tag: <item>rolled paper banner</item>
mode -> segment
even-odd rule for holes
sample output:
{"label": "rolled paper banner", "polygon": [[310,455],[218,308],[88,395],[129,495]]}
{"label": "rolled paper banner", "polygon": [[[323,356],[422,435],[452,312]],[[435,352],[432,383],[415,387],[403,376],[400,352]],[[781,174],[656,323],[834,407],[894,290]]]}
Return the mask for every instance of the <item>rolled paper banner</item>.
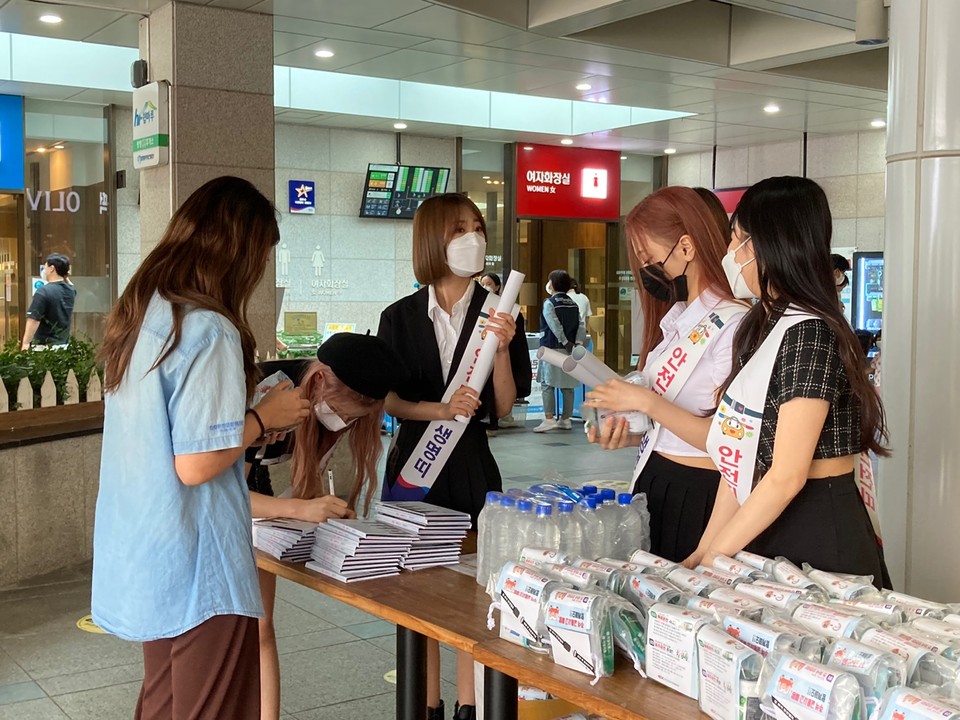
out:
{"label": "rolled paper banner", "polygon": [[578,381],[589,387],[596,387],[600,382],[595,376],[588,371],[585,367],[569,356],[564,356],[564,361],[560,367],[565,372]]}
{"label": "rolled paper banner", "polygon": [[[472,389],[479,395],[487,381],[492,371],[496,353],[499,345],[499,341],[496,335],[490,331],[486,336],[466,386]],[[503,286],[496,312],[512,314],[525,275],[512,269]],[[462,423],[468,423],[470,418],[466,416],[457,416],[456,421]]]}
{"label": "rolled paper banner", "polygon": [[571,356],[578,364],[583,366],[587,372],[594,376],[599,382],[598,384],[614,379],[619,379],[619,375],[586,349],[584,346],[576,346],[572,351]]}
{"label": "rolled paper banner", "polygon": [[559,368],[562,368],[564,361],[568,359],[570,356],[557,350],[545,347],[540,347],[537,352],[538,359]]}

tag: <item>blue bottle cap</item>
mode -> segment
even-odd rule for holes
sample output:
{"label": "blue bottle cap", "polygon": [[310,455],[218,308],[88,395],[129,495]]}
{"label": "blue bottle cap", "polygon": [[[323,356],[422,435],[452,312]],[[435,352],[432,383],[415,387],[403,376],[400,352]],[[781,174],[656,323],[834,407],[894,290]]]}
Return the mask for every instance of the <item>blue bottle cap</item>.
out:
{"label": "blue bottle cap", "polygon": [[533,512],[533,503],[529,500],[519,500],[517,503],[517,509],[521,512]]}
{"label": "blue bottle cap", "polygon": [[582,495],[587,495],[596,494],[598,490],[597,491],[597,486],[589,485],[584,485],[581,489]]}
{"label": "blue bottle cap", "polygon": [[558,511],[561,513],[571,513],[574,507],[574,503],[569,501],[562,501],[558,503]]}
{"label": "blue bottle cap", "polygon": [[509,495],[505,495],[500,498],[500,503],[501,507],[514,507],[516,503],[515,499]]}
{"label": "blue bottle cap", "polygon": [[541,505],[536,508],[536,513],[538,517],[545,516],[552,516],[552,507],[548,505]]}
{"label": "blue bottle cap", "polygon": [[614,489],[610,488],[603,488],[598,491],[604,501],[616,499],[616,493]]}
{"label": "blue bottle cap", "polygon": [[594,494],[586,497],[583,501],[589,509],[595,510],[597,507],[597,498]]}
{"label": "blue bottle cap", "polygon": [[490,491],[486,493],[485,502],[487,504],[497,504],[501,497],[501,493],[494,491]]}
{"label": "blue bottle cap", "polygon": [[632,500],[632,495],[628,493],[622,493],[618,495],[617,501],[621,505],[630,505]]}

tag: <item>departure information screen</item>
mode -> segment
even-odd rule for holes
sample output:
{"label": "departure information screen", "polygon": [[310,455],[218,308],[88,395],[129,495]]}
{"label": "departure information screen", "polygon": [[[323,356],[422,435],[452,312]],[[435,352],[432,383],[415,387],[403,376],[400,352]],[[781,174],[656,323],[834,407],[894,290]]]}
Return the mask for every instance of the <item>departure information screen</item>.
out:
{"label": "departure information screen", "polygon": [[417,208],[428,197],[445,192],[450,172],[449,168],[397,165],[369,164],[360,213],[360,217],[412,219]]}

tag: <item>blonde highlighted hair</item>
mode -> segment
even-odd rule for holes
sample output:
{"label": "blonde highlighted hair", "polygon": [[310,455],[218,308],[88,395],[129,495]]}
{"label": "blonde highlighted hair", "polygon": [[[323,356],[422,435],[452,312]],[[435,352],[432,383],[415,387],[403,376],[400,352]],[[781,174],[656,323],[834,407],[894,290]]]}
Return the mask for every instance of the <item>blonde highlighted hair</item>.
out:
{"label": "blonde highlighted hair", "polygon": [[[350,508],[355,509],[360,496],[365,493],[363,510],[366,515],[378,486],[376,469],[382,450],[380,432],[383,416],[384,402],[364,396],[352,390],[339,380],[329,366],[319,361],[313,361],[306,370],[300,383],[304,396],[313,404],[324,401],[339,408],[349,403],[370,410],[364,416],[357,418],[344,432],[348,437],[356,468],[354,479],[347,501]],[[294,435],[292,466],[292,491],[295,498],[315,498],[325,494],[322,459],[335,445],[336,441],[325,441],[329,434],[312,411],[302,422]]]}

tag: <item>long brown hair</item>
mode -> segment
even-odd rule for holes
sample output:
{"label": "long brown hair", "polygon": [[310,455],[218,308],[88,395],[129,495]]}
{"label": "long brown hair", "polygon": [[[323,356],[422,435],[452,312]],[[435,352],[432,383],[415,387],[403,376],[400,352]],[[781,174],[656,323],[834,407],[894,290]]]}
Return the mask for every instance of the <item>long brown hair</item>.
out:
{"label": "long brown hair", "polygon": [[[734,339],[734,357],[746,358],[756,351],[765,336],[767,321],[775,307],[792,304],[822,319],[834,334],[848,381],[859,406],[861,451],[871,450],[881,455],[890,454],[883,444],[887,436],[884,410],[878,395],[869,381],[863,365],[863,354],[858,340],[843,315],[837,297],[830,250],[832,219],[827,197],[820,186],[807,178],[787,176],[766,179],[750,187],[742,197],[733,216],[735,222],[753,241],[761,300],[749,311],[740,324]],[[727,388],[740,368],[736,362],[723,390]]]}
{"label": "long brown hair", "polygon": [[[312,361],[301,380],[304,396],[313,404],[323,401],[340,405],[346,402],[369,411],[363,416],[358,418],[343,432],[348,434],[351,451],[355,461],[356,471],[352,488],[347,501],[350,508],[355,508],[361,492],[365,490],[364,514],[367,514],[378,484],[376,466],[383,449],[380,434],[384,402],[358,394],[339,380],[329,366],[319,361]],[[292,464],[292,482],[293,496],[299,498],[313,498],[324,495],[322,457],[332,449],[340,435],[334,436],[323,427],[312,411],[299,425],[294,436]]]}
{"label": "long brown hair", "polygon": [[643,254],[650,242],[668,247],[685,235],[692,239],[704,286],[724,299],[734,301],[733,296],[722,267],[722,258],[727,251],[728,237],[724,235],[709,207],[693,189],[679,186],[670,186],[657,191],[643,199],[628,215],[625,222],[629,262],[639,294],[644,323],[640,367],[644,364],[647,356],[663,339],[660,323],[672,303],[657,300],[642,288]]}
{"label": "long brown hair", "polygon": [[418,207],[413,220],[413,259],[414,273],[417,281],[423,285],[428,285],[450,273],[446,261],[446,242],[451,226],[459,217],[461,209],[465,207],[476,216],[481,225],[482,232],[486,237],[486,225],[482,214],[474,202],[465,195],[454,193],[446,193],[428,198]]}
{"label": "long brown hair", "polygon": [[108,317],[104,341],[99,356],[105,367],[105,389],[112,392],[119,387],[127,371],[147,308],[155,293],[172,305],[173,326],[162,353],[151,368],[155,369],[176,349],[181,339],[184,317],[192,308],[215,311],[231,322],[240,334],[247,396],[252,397],[259,373],[255,363],[255,341],[247,319],[247,306],[254,289],[262,277],[272,248],[279,240],[276,211],[271,202],[248,181],[237,177],[223,176],[208,182],[192,193],[174,214],[158,244],[141,263]]}

